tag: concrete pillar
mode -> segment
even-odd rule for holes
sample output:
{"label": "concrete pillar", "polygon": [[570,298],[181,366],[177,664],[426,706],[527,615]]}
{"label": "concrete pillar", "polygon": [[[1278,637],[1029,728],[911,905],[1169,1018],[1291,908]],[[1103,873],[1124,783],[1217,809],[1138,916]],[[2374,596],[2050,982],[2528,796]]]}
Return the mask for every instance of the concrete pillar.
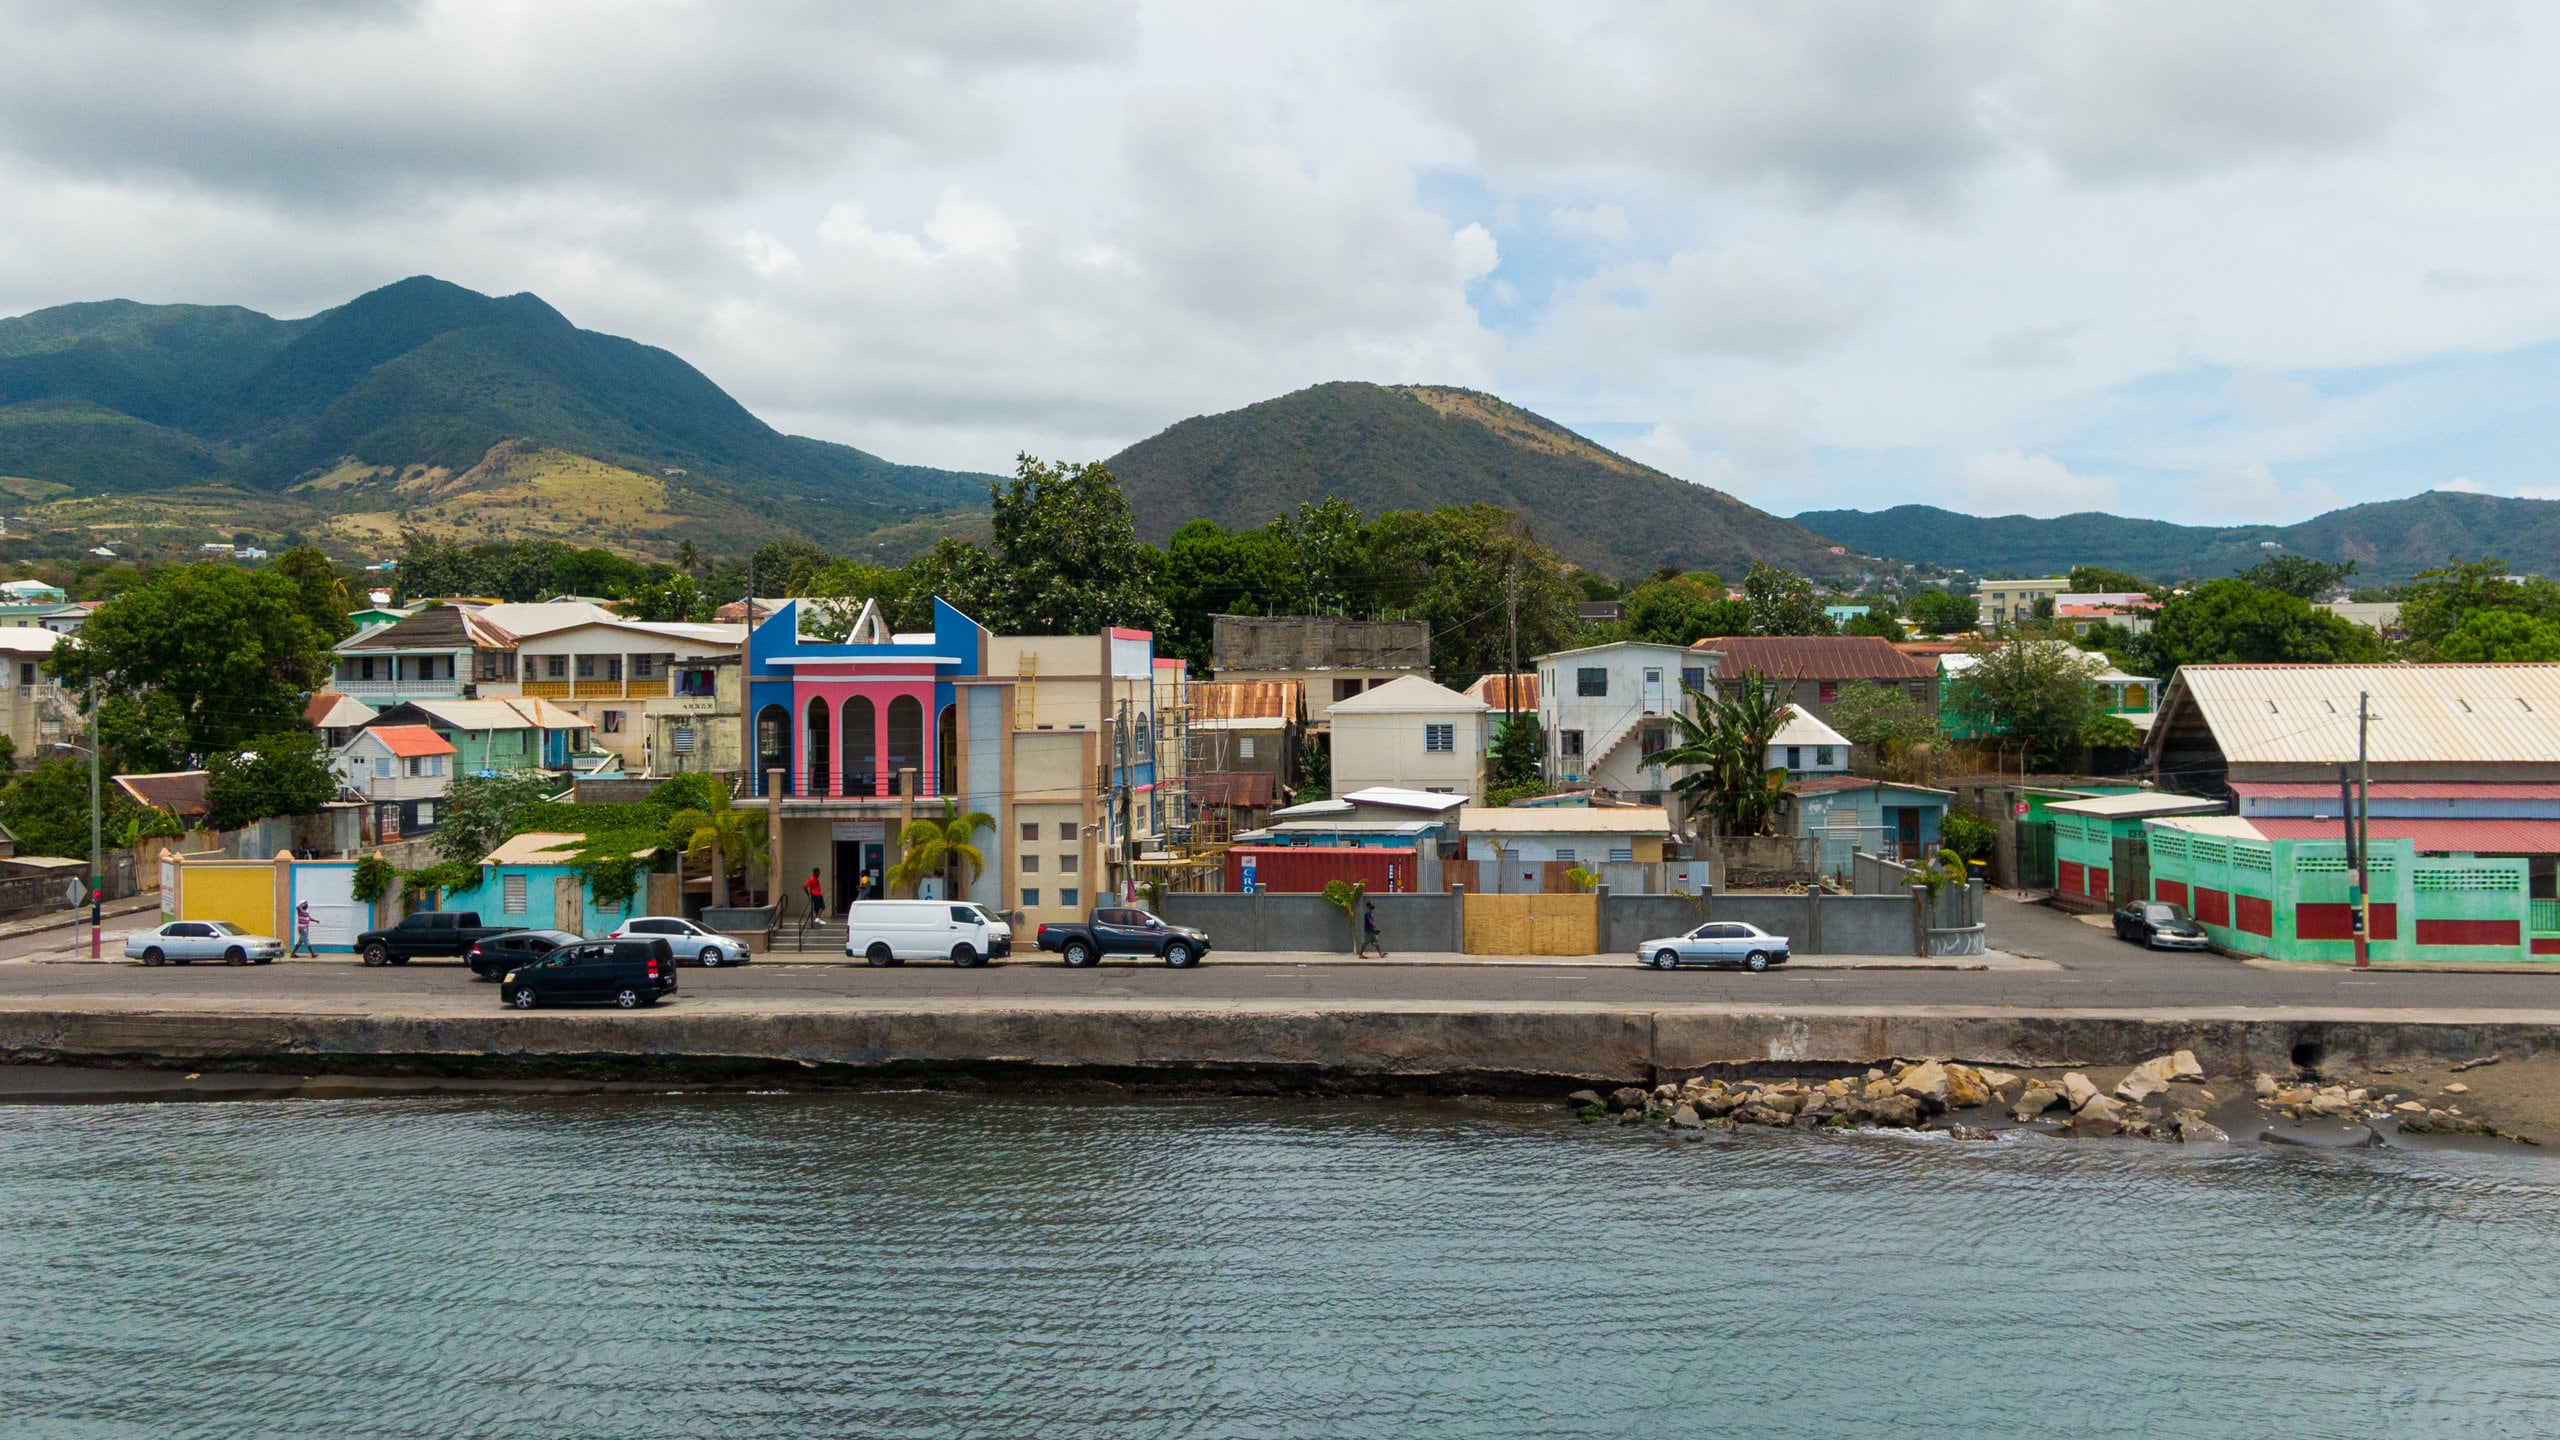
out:
{"label": "concrete pillar", "polygon": [[[767,833],[768,848],[765,869],[768,878],[784,873],[783,862],[782,798],[785,772],[778,767],[766,771]],[[721,877],[714,876],[712,890],[715,901],[722,896],[725,882]],[[748,877],[751,902],[755,868],[752,864],[742,864],[742,872]],[[768,903],[778,903],[774,885],[767,883]]]}
{"label": "concrete pillar", "polygon": [[1823,947],[1821,915],[1821,901],[1825,889],[1817,882],[1809,888],[1805,900],[1809,953],[1818,954],[1828,953]]}
{"label": "concrete pillar", "polygon": [[1910,887],[1913,938],[1912,943],[1912,953],[1920,958],[1928,955],[1929,904],[1929,894],[1926,886],[1915,885]]}
{"label": "concrete pillar", "polygon": [[1453,898],[1452,915],[1452,932],[1449,937],[1448,953],[1459,954],[1465,952],[1465,912],[1467,887],[1462,883],[1450,886],[1449,891]]}
{"label": "concrete pillar", "polygon": [[1612,953],[1618,948],[1613,940],[1610,923],[1611,907],[1609,903],[1611,888],[1605,884],[1597,884],[1593,888],[1595,903],[1595,953]]}

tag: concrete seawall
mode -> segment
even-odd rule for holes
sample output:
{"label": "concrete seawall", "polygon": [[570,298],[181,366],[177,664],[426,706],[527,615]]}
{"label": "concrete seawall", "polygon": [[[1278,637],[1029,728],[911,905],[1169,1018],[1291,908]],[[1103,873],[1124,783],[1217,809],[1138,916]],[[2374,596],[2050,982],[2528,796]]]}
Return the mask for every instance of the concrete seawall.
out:
{"label": "concrete seawall", "polygon": [[1894,1057],[1936,1056],[2005,1067],[2129,1064],[2174,1048],[2192,1048],[2209,1070],[2225,1075],[2311,1064],[2366,1065],[2560,1053],[2560,1012],[2070,1011],[1983,1014],[1936,1007],[1868,1008],[1236,1002],[1209,1006],[1090,1003],[857,1005],[666,1014],[574,1013],[364,1016],[76,1008],[0,1011],[0,1061],[321,1071],[717,1078],[783,1074],[833,1084],[1117,1084],[1191,1090],[1464,1091],[1551,1093],[1556,1082],[1655,1082],[1715,1071],[1855,1069]]}

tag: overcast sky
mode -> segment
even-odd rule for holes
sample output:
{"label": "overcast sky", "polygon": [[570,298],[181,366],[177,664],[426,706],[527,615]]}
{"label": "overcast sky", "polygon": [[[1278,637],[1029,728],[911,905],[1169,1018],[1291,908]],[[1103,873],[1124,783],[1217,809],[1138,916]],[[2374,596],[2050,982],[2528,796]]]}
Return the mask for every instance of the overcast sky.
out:
{"label": "overcast sky", "polygon": [[2560,9],[2493,5],[1987,3],[1166,5],[1060,0],[850,5],[102,0],[0,4],[0,314],[110,295],[308,313],[414,272],[494,293],[534,290],[581,324],[673,349],[775,425],[919,463],[1006,470],[1015,451],[1097,458],[1175,421],[1337,378],[1453,383],[1490,390],[1667,470],[1779,511],[1926,501],[1990,514],[2104,508],[2195,523],[2297,520],[2339,504],[2451,487],[2559,497]]}

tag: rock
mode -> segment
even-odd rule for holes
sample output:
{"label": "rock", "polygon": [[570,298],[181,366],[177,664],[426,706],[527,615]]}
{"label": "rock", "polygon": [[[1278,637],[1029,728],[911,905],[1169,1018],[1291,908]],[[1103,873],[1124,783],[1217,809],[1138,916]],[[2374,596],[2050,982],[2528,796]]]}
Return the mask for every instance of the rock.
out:
{"label": "rock", "polygon": [[1992,1092],[1995,1099],[2008,1100],[2013,1092],[2024,1087],[2020,1077],[2013,1073],[1994,1069],[1984,1069],[1977,1072],[1985,1085]]}
{"label": "rock", "polygon": [[1668,1083],[1655,1086],[1651,1092],[1653,1098],[1667,1103],[1676,1101],[1679,1095],[1679,1090],[1677,1086]]}
{"label": "rock", "polygon": [[1859,1099],[1861,1104],[1870,1106],[1896,1094],[1896,1089],[1889,1079],[1879,1077],[1868,1082],[1860,1093]]}
{"label": "rock", "polygon": [[1980,1073],[1964,1065],[1950,1065],[1945,1068],[1945,1103],[1949,1109],[1967,1109],[1989,1104],[1993,1098],[1993,1092]]}
{"label": "rock", "polygon": [[1626,1108],[1616,1112],[1616,1121],[1621,1124],[1637,1124],[1642,1122],[1645,1117],[1642,1108]]}
{"label": "rock", "polygon": [[1959,1122],[1950,1125],[1947,1132],[1953,1139],[1971,1141],[1990,1141],[1996,1138],[1991,1132],[1968,1124]]}
{"label": "rock", "polygon": [[2254,1078],[2253,1082],[2255,1094],[2262,1099],[2267,1099],[2276,1094],[2279,1088],[2274,1078],[2269,1073],[2259,1072]]}
{"label": "rock", "polygon": [[1822,1086],[1822,1093],[1835,1100],[1847,1099],[1853,1092],[1849,1081],[1842,1079],[1835,1079]]}
{"label": "rock", "polygon": [[1727,1091],[1718,1091],[1705,1094],[1689,1102],[1701,1115],[1712,1118],[1729,1114],[1741,1105],[1741,1097]]}
{"label": "rock", "polygon": [[2215,1092],[2209,1088],[2202,1088],[2199,1093],[2202,1100],[2208,1104],[2218,1103],[2218,1098]]}
{"label": "rock", "polygon": [[2457,1064],[2450,1068],[2455,1072],[2459,1073],[2500,1063],[2500,1056],[2493,1054],[2488,1056],[2473,1058]]}
{"label": "rock", "polygon": [[2462,1082],[2453,1082],[2442,1087],[2443,1093],[2457,1095],[2469,1093],[2469,1088],[2467,1084]]}
{"label": "rock", "polygon": [[1741,1124],[1774,1127],[1784,1127],[1792,1124],[1794,1117],[1791,1112],[1783,1112],[1755,1102],[1734,1111],[1731,1118]]}
{"label": "rock", "polygon": [[2422,1102],[2411,1100],[2399,1102],[2392,1107],[2395,1112],[2403,1114],[2423,1114],[2427,1108]]}
{"label": "rock", "polygon": [[2171,1079],[2203,1079],[2204,1072],[2192,1051],[2182,1049],[2174,1052],[2169,1058],[2171,1062]]}
{"label": "rock", "polygon": [[2196,1143],[2229,1143],[2230,1137],[2225,1131],[2200,1117],[2191,1123],[2183,1123],[2177,1127],[2177,1137],[2181,1142]]}
{"label": "rock", "polygon": [[2138,1102],[2166,1088],[2172,1074],[2173,1060],[2171,1056],[2160,1056],[2146,1061],[2134,1068],[2115,1086],[2115,1094],[2120,1098]]}
{"label": "rock", "polygon": [[1698,1111],[1688,1104],[1681,1104],[1673,1109],[1670,1116],[1670,1123],[1674,1128],[1692,1130],[1702,1128],[1704,1122]]}
{"label": "rock", "polygon": [[2062,1093],[2075,1112],[2082,1110],[2092,1101],[2102,1098],[2097,1088],[2085,1075],[2078,1072],[2069,1072],[2063,1078]]}
{"label": "rock", "polygon": [[2314,1098],[2309,1107],[2312,1113],[2324,1116],[2341,1116],[2351,1113],[2356,1107],[2342,1095],[2323,1093]]}
{"label": "rock", "polygon": [[1943,1108],[1948,1104],[1950,1089],[1948,1069],[1938,1061],[1930,1060],[1911,1067],[1895,1078],[1895,1088],[1898,1093],[1916,1100]]}
{"label": "rock", "polygon": [[2011,1107],[2012,1118],[2022,1123],[2037,1119],[2056,1106],[2066,1104],[2065,1098],[2038,1082],[2029,1085]]}
{"label": "rock", "polygon": [[1804,1104],[1805,1096],[1791,1091],[1777,1090],[1765,1092],[1758,1098],[1758,1103],[1764,1108],[1790,1116],[1794,1115]]}
{"label": "rock", "polygon": [[2282,1108],[2307,1106],[2315,1097],[2316,1092],[2308,1087],[2295,1086],[2279,1088],[2266,1098],[2269,1104]]}
{"label": "rock", "polygon": [[1568,1103],[1576,1109],[1605,1107],[1604,1097],[1594,1090],[1586,1089],[1574,1092],[1568,1099]]}
{"label": "rock", "polygon": [[1887,1077],[1881,1070],[1870,1068],[1863,1075],[1862,1079],[1870,1085]]}
{"label": "rock", "polygon": [[1632,1107],[1640,1108],[1647,1098],[1647,1092],[1640,1088],[1632,1086],[1625,1086],[1612,1091],[1608,1098],[1608,1104],[1613,1109],[1622,1111]]}
{"label": "rock", "polygon": [[1864,1118],[1869,1123],[1888,1127],[1909,1128],[1917,1125],[1923,1116],[1919,1101],[1898,1093],[1890,1093],[1864,1106]]}
{"label": "rock", "polygon": [[2344,1098],[2352,1104],[2362,1104],[2368,1099],[2368,1092],[2361,1087],[2347,1090]]}
{"label": "rock", "polygon": [[2125,1128],[2121,1107],[2113,1099],[2097,1094],[2093,1091],[2088,1100],[2078,1107],[2070,1126],[2074,1134],[2101,1136],[2118,1134]]}

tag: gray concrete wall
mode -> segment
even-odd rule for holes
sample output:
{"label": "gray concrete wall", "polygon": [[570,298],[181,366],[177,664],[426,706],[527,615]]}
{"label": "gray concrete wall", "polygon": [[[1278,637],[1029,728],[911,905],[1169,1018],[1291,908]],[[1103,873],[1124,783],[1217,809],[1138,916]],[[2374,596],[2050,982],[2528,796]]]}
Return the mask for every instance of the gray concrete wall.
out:
{"label": "gray concrete wall", "polygon": [[1907,894],[1881,896],[1762,894],[1715,894],[1707,906],[1710,919],[1742,921],[1788,937],[1796,954],[1914,955],[1921,953],[1922,941],[1916,927],[1913,903]]}
{"label": "gray concrete wall", "polygon": [[[1159,912],[1167,921],[1207,931],[1216,949],[1239,951],[1295,951],[1348,954],[1354,947],[1350,922],[1320,895],[1259,892],[1254,894],[1168,893]],[[1376,904],[1384,947],[1391,952],[1455,952],[1463,947],[1461,895],[1453,894],[1378,894],[1367,897]]]}
{"label": "gray concrete wall", "polygon": [[1663,895],[1621,895],[1612,893],[1604,898],[1601,907],[1601,941],[1603,954],[1632,955],[1642,941],[1685,934],[1703,922],[1704,912],[1694,897]]}

